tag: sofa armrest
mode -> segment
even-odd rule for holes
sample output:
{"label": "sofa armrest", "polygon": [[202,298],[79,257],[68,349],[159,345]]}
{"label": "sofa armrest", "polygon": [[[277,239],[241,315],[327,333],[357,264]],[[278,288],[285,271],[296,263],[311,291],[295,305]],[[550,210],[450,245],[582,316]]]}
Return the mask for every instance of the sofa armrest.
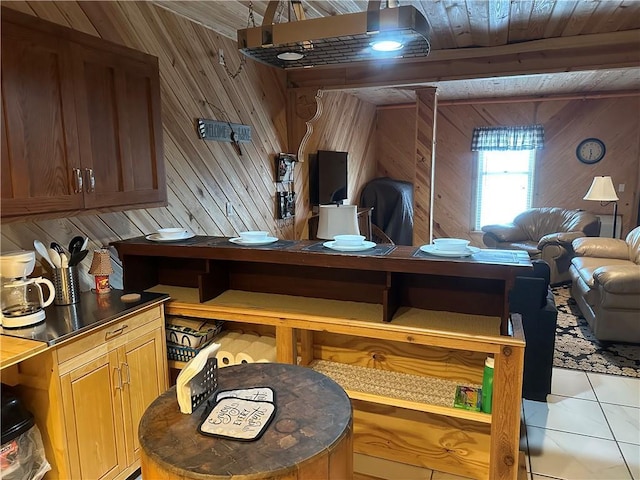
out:
{"label": "sofa armrest", "polygon": [[629,260],[629,246],[624,240],[611,238],[589,237],[581,237],[573,241],[572,244],[575,254],[578,256],[606,258]]}
{"label": "sofa armrest", "polygon": [[614,294],[640,294],[640,265],[630,264],[632,265],[619,265],[603,266],[595,269],[593,276],[596,283],[600,284],[605,291]]}
{"label": "sofa armrest", "polygon": [[585,236],[583,232],[559,232],[545,235],[541,238],[538,244],[538,249],[541,250],[547,245],[558,245],[563,246],[570,249],[572,243],[574,239],[580,238]]}
{"label": "sofa armrest", "polygon": [[514,224],[496,224],[492,225],[483,226],[482,230],[487,235],[493,238],[498,242],[514,242],[524,240],[528,238],[526,233],[521,228]]}

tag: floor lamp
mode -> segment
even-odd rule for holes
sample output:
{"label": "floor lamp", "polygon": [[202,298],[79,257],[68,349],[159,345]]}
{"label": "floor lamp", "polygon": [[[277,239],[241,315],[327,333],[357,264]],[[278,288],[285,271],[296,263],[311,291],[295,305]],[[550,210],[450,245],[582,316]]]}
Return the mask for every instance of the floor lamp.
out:
{"label": "floor lamp", "polygon": [[592,183],[587,193],[583,198],[584,200],[595,201],[600,201],[602,206],[610,202],[614,202],[613,232],[612,237],[616,239],[617,217],[617,202],[619,198],[616,193],[611,176],[599,176],[594,178]]}

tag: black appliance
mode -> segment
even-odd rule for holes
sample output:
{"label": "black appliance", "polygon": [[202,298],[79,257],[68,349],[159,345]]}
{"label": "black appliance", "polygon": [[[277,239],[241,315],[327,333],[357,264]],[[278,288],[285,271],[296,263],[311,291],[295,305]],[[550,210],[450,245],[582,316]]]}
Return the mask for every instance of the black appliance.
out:
{"label": "black appliance", "polygon": [[319,150],[316,155],[309,155],[309,185],[310,201],[311,205],[342,204],[347,197],[348,177],[347,163],[348,159],[348,152],[329,151]]}

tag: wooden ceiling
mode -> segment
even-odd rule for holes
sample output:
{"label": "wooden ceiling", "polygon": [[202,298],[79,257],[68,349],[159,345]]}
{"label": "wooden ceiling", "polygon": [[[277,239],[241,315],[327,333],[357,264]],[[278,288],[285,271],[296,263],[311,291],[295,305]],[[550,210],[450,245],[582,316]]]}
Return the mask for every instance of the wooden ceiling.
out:
{"label": "wooden ceiling", "polygon": [[[636,49],[640,58],[640,0],[423,0],[401,1],[400,5],[412,4],[425,15],[432,27],[432,54],[467,51],[475,55],[482,50],[544,40],[562,42],[568,46],[573,39],[580,41],[586,38],[597,39],[596,35],[626,31],[637,45]],[[446,100],[523,96],[536,96],[640,89],[640,60],[631,65],[601,66],[570,68],[566,71],[542,72],[529,71],[525,74],[487,74],[485,78],[448,78],[444,76],[424,82],[401,86],[376,85],[368,88],[350,88],[347,84],[343,89],[375,104],[402,103],[412,101],[414,89],[423,86],[438,86],[439,99]],[[253,5],[253,15],[257,26],[261,23],[268,1],[227,0],[223,1],[168,1],[156,0],[154,4],[190,19],[234,40],[238,29],[246,28],[249,23],[249,4]],[[359,0],[302,0],[302,6],[306,19],[364,11],[368,2]],[[282,1],[275,21],[295,21],[295,16],[287,1]]]}

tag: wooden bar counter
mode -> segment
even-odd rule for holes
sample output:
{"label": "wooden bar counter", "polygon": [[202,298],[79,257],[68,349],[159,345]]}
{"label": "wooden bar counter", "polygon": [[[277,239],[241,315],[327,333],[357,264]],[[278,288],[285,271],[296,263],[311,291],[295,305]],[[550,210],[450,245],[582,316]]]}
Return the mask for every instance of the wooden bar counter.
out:
{"label": "wooden bar counter", "polygon": [[380,245],[385,250],[378,255],[375,250],[356,252],[339,252],[324,248],[321,241],[299,241],[279,240],[273,244],[261,246],[246,246],[234,244],[224,237],[196,236],[187,240],[175,242],[154,242],[141,237],[113,243],[123,264],[124,288],[134,290],[143,290],[161,284],[198,288],[201,302],[209,300],[229,289],[371,303],[382,305],[381,320],[389,323],[400,306],[407,306],[442,311],[498,316],[502,319],[501,334],[508,334],[508,291],[512,288],[515,276],[525,274],[532,269],[528,254],[524,251],[482,250],[470,257],[458,258],[440,257],[424,254],[417,247]]}
{"label": "wooden bar counter", "polygon": [[[508,295],[516,277],[533,271],[525,251],[481,250],[466,258],[436,257],[410,246],[379,245],[366,252],[335,252],[323,246],[323,242],[280,240],[265,246],[237,246],[227,238],[197,236],[176,242],[158,244],[142,237],[113,243],[123,264],[123,276],[126,289],[166,293],[172,298],[167,304],[168,315],[225,321],[225,329],[254,331],[275,335],[277,362],[306,366],[332,378],[347,392],[353,404],[353,450],[358,453],[481,480],[514,480],[527,474],[519,465],[521,392],[525,342],[519,315],[509,315]],[[456,385],[481,385],[485,359],[493,356],[495,364],[492,414],[454,408]]]}
{"label": "wooden bar counter", "polygon": [[218,383],[221,390],[269,386],[275,391],[276,414],[260,439],[249,442],[206,436],[196,432],[207,411],[206,402],[190,415],[180,413],[174,387],[157,398],[144,413],[139,426],[142,473],[143,479],[166,480],[269,479],[292,480],[316,479],[341,480],[352,478],[353,471],[352,432],[352,411],[350,401],[344,390],[329,378],[308,368],[276,363],[242,364],[218,369]]}

